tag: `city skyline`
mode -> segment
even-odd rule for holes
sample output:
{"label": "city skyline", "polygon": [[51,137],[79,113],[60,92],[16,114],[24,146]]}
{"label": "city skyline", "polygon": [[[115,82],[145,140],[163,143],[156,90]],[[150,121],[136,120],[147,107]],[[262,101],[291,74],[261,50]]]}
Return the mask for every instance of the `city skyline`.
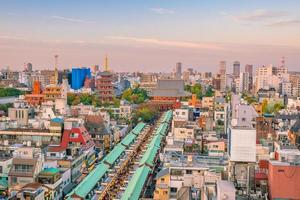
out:
{"label": "city skyline", "polygon": [[20,69],[27,62],[31,62],[35,68],[51,68],[54,64],[53,54],[60,55],[58,65],[60,69],[76,66],[90,66],[96,64],[103,65],[103,59],[106,54],[110,57],[110,67],[116,71],[171,71],[175,66],[175,62],[183,62],[183,70],[191,66],[198,71],[207,71],[208,66],[211,71],[217,71],[219,60],[227,60],[227,70],[232,70],[232,65],[235,60],[240,61],[242,69],[246,64],[251,64],[255,67],[268,64],[279,65],[282,56],[286,56],[286,66],[292,71],[298,70],[299,59],[297,55],[300,51],[299,27],[300,17],[297,11],[300,3],[293,1],[271,1],[254,1],[248,2],[228,1],[224,2],[218,1],[188,1],[155,1],[147,2],[131,1],[125,3],[120,1],[105,2],[101,1],[78,1],[71,4],[67,1],[52,2],[32,1],[2,1],[0,19],[1,24],[0,31],[0,63],[1,67],[9,66],[13,69]]}

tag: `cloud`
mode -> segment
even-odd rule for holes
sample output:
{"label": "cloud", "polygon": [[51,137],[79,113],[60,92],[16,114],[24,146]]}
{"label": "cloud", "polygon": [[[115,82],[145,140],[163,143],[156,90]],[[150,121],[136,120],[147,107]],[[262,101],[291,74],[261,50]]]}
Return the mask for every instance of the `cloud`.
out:
{"label": "cloud", "polygon": [[195,42],[178,41],[170,40],[162,40],[154,38],[139,38],[135,37],[117,36],[108,36],[105,38],[116,40],[120,40],[130,42],[145,44],[159,46],[177,47],[184,48],[188,48],[203,49],[207,49],[222,50],[223,48],[222,46],[214,44],[203,43]]}
{"label": "cloud", "polygon": [[269,24],[269,26],[283,26],[296,25],[300,24],[300,20],[298,19],[292,19],[288,20],[285,20],[279,21]]}
{"label": "cloud", "polygon": [[171,9],[159,8],[150,8],[150,10],[158,14],[174,14],[175,12],[175,11]]}
{"label": "cloud", "polygon": [[231,15],[232,19],[236,20],[237,21],[258,21],[270,19],[286,16],[287,16],[287,13],[283,11],[271,11],[263,9],[259,9],[246,13],[239,15]]}
{"label": "cloud", "polygon": [[93,21],[89,21],[81,19],[73,18],[71,18],[60,16],[55,15],[50,17],[53,19],[55,19],[69,22],[78,23],[83,23],[87,24],[96,23]]}

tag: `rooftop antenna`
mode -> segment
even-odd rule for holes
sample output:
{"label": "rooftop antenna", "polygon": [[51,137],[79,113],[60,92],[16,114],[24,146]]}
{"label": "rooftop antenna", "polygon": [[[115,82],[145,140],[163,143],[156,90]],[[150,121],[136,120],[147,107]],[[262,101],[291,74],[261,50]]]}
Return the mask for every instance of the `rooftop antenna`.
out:
{"label": "rooftop antenna", "polygon": [[105,59],[105,63],[104,68],[105,66],[105,71],[108,71],[108,58],[106,54]]}
{"label": "rooftop antenna", "polygon": [[58,68],[57,70],[58,63],[58,59],[59,55],[54,55],[55,61],[55,75],[54,73],[55,84],[58,84]]}

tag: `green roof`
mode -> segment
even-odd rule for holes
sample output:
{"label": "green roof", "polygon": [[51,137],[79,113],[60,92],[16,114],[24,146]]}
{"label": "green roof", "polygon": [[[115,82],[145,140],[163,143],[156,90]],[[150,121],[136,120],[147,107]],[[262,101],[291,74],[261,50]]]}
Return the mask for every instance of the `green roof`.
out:
{"label": "green roof", "polygon": [[167,133],[167,129],[168,125],[164,123],[160,125],[155,134],[159,134],[165,136]]}
{"label": "green roof", "polygon": [[119,158],[126,148],[125,146],[121,145],[121,143],[120,143],[116,145],[110,153],[106,156],[105,157],[103,161],[105,161],[111,165],[113,165],[118,158]]}
{"label": "green roof", "polygon": [[150,147],[148,147],[145,153],[139,163],[141,165],[148,164],[146,165],[153,166],[153,161],[156,155],[159,148],[160,147],[152,146]]}
{"label": "green roof", "polygon": [[162,136],[160,135],[155,135],[148,146],[150,147],[155,146],[159,148],[160,148],[160,145]]}
{"label": "green roof", "polygon": [[144,129],[145,125],[145,123],[140,122],[140,124],[139,122],[131,132],[133,132],[135,134],[140,134],[140,132]]}
{"label": "green roof", "polygon": [[54,168],[50,167],[52,168],[46,168],[39,173],[45,173],[54,174],[59,173],[60,170],[58,168]]}
{"label": "green roof", "polygon": [[172,117],[172,111],[170,110],[166,112],[162,121],[163,122],[169,122]]}
{"label": "green roof", "polygon": [[136,171],[128,184],[128,186],[122,196],[121,200],[138,200],[143,188],[146,181],[151,170],[148,166],[145,166],[138,168]]}
{"label": "green roof", "polygon": [[9,185],[8,184],[8,178],[6,177],[0,177],[0,188],[3,189],[7,189]]}
{"label": "green roof", "polygon": [[91,190],[92,192],[92,190],[103,176],[104,176],[107,171],[109,167],[106,164],[100,163],[97,167],[88,174],[75,188],[71,193],[70,196],[75,193],[77,195],[83,198],[87,198],[86,197]]}
{"label": "green roof", "polygon": [[123,140],[121,142],[123,145],[128,146],[132,143],[137,136],[135,134],[131,133],[127,134]]}

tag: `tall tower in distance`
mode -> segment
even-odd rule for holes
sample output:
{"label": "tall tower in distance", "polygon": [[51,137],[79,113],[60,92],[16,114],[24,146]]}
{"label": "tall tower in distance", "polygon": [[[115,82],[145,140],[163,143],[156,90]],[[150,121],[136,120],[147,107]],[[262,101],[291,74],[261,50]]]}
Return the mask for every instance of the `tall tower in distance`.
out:
{"label": "tall tower in distance", "polygon": [[182,73],[182,64],[183,63],[179,62],[177,64],[176,62],[175,73],[175,78],[177,79],[181,79]]}
{"label": "tall tower in distance", "polygon": [[58,55],[54,55],[55,60],[55,64],[54,79],[54,84],[58,84],[58,67],[57,69],[58,62],[58,58],[59,56]]}
{"label": "tall tower in distance", "polygon": [[234,61],[233,66],[233,74],[235,78],[239,77],[240,75],[240,62],[238,61]]}
{"label": "tall tower in distance", "polygon": [[105,58],[104,69],[104,71],[109,71],[108,66],[108,56],[106,54]]}
{"label": "tall tower in distance", "polygon": [[226,90],[226,61],[220,61],[219,66],[220,82],[220,88],[221,92],[227,91]]}

